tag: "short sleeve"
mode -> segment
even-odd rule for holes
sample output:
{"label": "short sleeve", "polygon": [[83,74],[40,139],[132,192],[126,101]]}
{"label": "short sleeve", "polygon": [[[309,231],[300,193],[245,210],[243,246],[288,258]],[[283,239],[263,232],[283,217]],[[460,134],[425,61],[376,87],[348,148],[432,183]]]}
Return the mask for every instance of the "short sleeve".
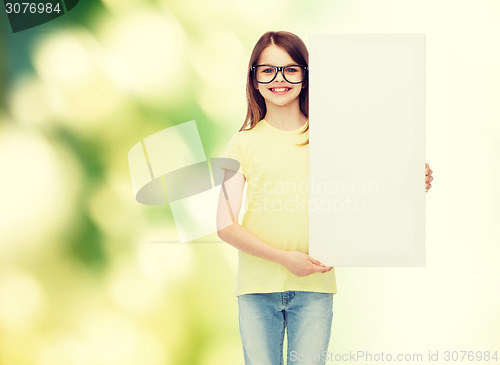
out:
{"label": "short sleeve", "polygon": [[221,166],[221,168],[230,170],[235,171],[244,175],[244,160],[242,151],[243,151],[239,134],[240,132],[233,135],[228,144],[223,154],[224,161]]}

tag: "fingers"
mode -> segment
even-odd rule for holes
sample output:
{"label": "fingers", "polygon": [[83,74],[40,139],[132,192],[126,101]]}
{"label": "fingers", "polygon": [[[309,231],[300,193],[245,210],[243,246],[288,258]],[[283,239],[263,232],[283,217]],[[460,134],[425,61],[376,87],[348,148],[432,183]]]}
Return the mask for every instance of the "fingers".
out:
{"label": "fingers", "polygon": [[309,261],[313,263],[315,265],[323,267],[326,265],[323,265],[320,261],[315,259],[311,257],[309,257]]}
{"label": "fingers", "polygon": [[433,181],[432,172],[433,172],[430,168],[429,164],[427,163],[425,163],[425,192],[427,193],[428,191],[432,186],[431,182]]}
{"label": "fingers", "polygon": [[308,260],[311,264],[311,267],[310,267],[312,271],[310,273],[318,272],[321,273],[325,273],[330,271],[334,268],[331,266],[326,266],[318,260],[308,256]]}
{"label": "fingers", "polygon": [[314,259],[310,257],[310,262],[314,265],[313,268],[314,272],[315,272],[325,273],[330,271],[334,268],[330,266],[326,266],[318,260]]}
{"label": "fingers", "polygon": [[428,163],[425,163],[425,175],[428,176],[426,175],[431,175],[432,173],[432,169],[431,171],[430,167]]}
{"label": "fingers", "polygon": [[316,272],[325,273],[330,271],[334,268],[332,267],[327,266],[319,267],[317,266],[315,270]]}
{"label": "fingers", "polygon": [[430,175],[429,175],[425,177],[425,182],[426,188],[427,188],[431,187],[429,186],[433,179],[434,178]]}

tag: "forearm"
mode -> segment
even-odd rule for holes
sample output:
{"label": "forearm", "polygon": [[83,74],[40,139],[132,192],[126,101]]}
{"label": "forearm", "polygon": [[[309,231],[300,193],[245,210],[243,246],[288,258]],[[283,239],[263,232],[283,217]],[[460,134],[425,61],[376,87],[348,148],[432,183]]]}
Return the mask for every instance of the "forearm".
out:
{"label": "forearm", "polygon": [[248,230],[240,225],[237,221],[232,224],[218,231],[219,237],[224,241],[230,244],[236,248],[246,253],[266,259],[277,263],[283,265],[286,251],[274,247],[260,239],[253,234]]}

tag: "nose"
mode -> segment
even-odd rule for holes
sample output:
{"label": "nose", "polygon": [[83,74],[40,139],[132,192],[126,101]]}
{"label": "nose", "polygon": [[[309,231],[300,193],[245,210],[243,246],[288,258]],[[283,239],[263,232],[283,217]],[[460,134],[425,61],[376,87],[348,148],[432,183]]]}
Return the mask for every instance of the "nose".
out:
{"label": "nose", "polygon": [[283,82],[285,80],[284,75],[284,69],[285,68],[281,67],[279,68],[278,69],[278,70],[275,81]]}

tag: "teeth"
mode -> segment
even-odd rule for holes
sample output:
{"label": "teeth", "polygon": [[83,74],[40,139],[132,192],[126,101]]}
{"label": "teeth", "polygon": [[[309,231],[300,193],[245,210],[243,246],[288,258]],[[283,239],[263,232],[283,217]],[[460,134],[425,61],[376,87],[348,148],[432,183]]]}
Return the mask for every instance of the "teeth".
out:
{"label": "teeth", "polygon": [[285,91],[288,89],[286,88],[273,88],[272,90],[278,92]]}

